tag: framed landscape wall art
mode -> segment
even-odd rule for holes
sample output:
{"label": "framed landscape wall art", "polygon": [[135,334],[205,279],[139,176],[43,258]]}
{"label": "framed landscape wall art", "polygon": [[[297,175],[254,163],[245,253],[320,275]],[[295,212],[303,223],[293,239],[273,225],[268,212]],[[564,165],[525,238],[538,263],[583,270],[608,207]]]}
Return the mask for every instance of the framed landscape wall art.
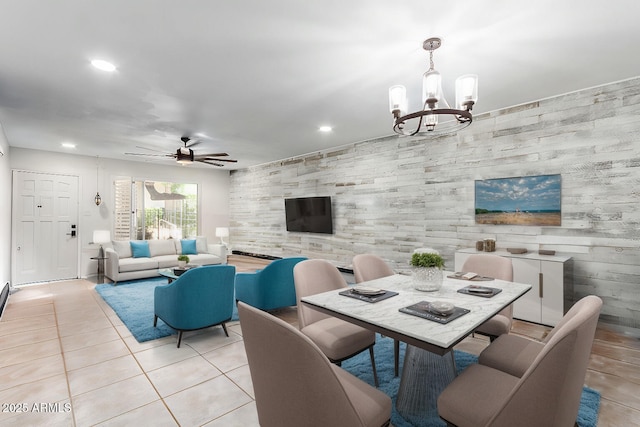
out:
{"label": "framed landscape wall art", "polygon": [[520,225],[545,226],[561,226],[561,174],[556,175],[545,175],[479,180],[475,180],[475,222],[481,224]]}

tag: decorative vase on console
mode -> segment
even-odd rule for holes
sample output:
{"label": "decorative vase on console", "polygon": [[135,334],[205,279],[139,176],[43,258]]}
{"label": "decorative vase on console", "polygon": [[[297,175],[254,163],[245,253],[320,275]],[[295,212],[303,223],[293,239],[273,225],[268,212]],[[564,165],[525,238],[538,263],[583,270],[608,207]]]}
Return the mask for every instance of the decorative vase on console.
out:
{"label": "decorative vase on console", "polygon": [[415,250],[412,256],[410,263],[412,267],[412,276],[415,290],[430,292],[439,290],[442,286],[444,261],[436,250],[429,248],[421,248]]}

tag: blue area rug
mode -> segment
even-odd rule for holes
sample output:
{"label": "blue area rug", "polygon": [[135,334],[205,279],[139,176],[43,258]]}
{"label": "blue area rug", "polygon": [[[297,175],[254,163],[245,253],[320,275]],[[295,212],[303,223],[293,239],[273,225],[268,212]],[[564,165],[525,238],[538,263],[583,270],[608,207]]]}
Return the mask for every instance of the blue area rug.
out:
{"label": "blue area rug", "polygon": [[[421,420],[419,424],[412,423],[402,417],[396,410],[397,393],[400,380],[400,376],[394,378],[393,340],[389,338],[383,338],[378,335],[376,344],[374,347],[377,371],[381,391],[385,392],[392,400],[392,415],[391,422],[396,427],[408,427],[421,426],[446,427],[446,423],[438,417]],[[596,427],[600,401],[600,393],[584,386],[577,422],[580,427]],[[369,355],[366,351],[352,358],[342,362],[342,367],[369,384],[374,385]],[[462,351],[454,350],[458,373],[462,372],[466,367],[473,363],[477,363],[477,356]],[[405,344],[400,345],[400,366],[402,367],[404,356]]]}
{"label": "blue area rug", "polygon": [[[110,284],[102,284],[96,285],[95,289],[112,308],[131,332],[138,342],[149,341],[178,333],[159,319],[156,327],[153,326],[154,312],[154,290],[156,286],[167,284],[167,279],[163,277],[157,278],[118,282],[117,286]],[[232,320],[238,320],[237,308],[234,302]]]}

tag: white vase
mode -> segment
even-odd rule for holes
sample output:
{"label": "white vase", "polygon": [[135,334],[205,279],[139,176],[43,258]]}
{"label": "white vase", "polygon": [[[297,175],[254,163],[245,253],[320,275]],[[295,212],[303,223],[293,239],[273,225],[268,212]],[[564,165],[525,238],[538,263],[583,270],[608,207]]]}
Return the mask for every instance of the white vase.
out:
{"label": "white vase", "polygon": [[186,261],[179,260],[178,263],[178,267],[180,268],[184,268],[186,265]]}
{"label": "white vase", "polygon": [[443,270],[436,267],[412,267],[412,276],[415,290],[430,292],[439,290],[441,288],[443,281]]}

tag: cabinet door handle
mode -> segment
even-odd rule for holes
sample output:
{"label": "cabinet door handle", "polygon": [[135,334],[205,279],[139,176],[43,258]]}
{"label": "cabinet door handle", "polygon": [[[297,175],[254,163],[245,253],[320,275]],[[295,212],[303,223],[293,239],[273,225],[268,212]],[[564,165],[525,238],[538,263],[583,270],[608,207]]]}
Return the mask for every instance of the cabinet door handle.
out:
{"label": "cabinet door handle", "polygon": [[539,298],[543,299],[543,273],[539,273]]}

